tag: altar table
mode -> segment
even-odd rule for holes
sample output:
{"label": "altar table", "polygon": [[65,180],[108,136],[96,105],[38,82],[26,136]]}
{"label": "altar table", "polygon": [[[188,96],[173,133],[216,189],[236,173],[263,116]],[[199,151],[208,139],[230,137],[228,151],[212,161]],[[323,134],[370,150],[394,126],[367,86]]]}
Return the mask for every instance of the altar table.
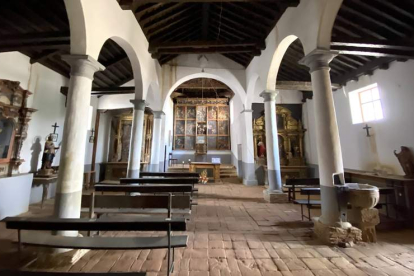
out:
{"label": "altar table", "polygon": [[198,168],[203,169],[213,169],[213,177],[215,181],[218,180],[220,180],[220,165],[219,163],[203,162],[190,162],[189,165],[189,171],[192,172],[196,172],[197,167]]}

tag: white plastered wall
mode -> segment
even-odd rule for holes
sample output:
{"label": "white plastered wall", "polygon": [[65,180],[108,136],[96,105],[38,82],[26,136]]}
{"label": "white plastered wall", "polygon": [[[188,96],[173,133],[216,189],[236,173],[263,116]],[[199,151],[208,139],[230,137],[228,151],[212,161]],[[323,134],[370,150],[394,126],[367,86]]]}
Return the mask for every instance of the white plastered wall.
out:
{"label": "white plastered wall", "polygon": [[[357,82],[348,82],[344,88],[334,92],[335,107],[341,141],[344,163],[345,168],[371,171],[375,169],[380,169],[388,171],[389,173],[404,174],[398,161],[394,154],[394,150],[400,151],[400,146],[406,146],[414,150],[414,126],[412,119],[414,116],[414,110],[411,105],[414,101],[414,94],[412,88],[414,84],[412,73],[414,70],[414,61],[408,61],[404,63],[398,62],[391,63],[388,70],[375,70],[372,76],[361,76]],[[368,123],[371,128],[372,137],[366,137],[366,132],[363,128],[366,124],[353,124],[348,96],[348,93],[375,83],[377,83],[380,90],[380,94],[384,116],[382,120]],[[311,132],[312,128],[312,124],[308,124],[308,139],[307,143],[310,143],[310,147],[314,152],[307,152],[307,157],[312,164],[317,164],[316,154],[315,143],[315,133]],[[313,101],[308,100],[306,104],[307,107],[306,116],[312,117],[315,111],[313,109]]]}

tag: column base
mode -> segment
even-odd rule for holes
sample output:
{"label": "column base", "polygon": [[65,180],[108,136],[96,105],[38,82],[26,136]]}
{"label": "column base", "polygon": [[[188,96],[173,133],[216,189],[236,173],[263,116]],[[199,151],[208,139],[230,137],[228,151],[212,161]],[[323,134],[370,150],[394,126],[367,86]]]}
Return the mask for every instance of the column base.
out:
{"label": "column base", "polygon": [[263,192],[264,198],[267,202],[272,203],[288,203],[288,196],[285,192],[284,194],[282,191],[273,190],[275,191],[264,190]]}
{"label": "column base", "polygon": [[318,239],[324,243],[330,245],[344,245],[348,247],[353,245],[353,243],[358,242],[362,240],[362,232],[359,228],[354,227],[348,223],[343,223],[343,225],[332,226],[323,223],[317,218],[313,218],[314,226],[314,232]]}

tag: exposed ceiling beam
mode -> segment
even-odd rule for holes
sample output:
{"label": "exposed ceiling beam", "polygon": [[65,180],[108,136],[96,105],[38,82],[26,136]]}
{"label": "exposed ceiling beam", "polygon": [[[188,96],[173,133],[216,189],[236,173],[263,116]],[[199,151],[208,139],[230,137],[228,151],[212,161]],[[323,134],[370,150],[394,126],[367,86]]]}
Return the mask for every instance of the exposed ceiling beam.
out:
{"label": "exposed ceiling beam", "polygon": [[138,3],[141,5],[147,3],[212,3],[217,2],[221,3],[242,2],[249,2],[256,3],[260,2],[273,3],[280,3],[285,4],[289,6],[293,5],[297,5],[298,1],[299,0],[118,0],[118,1],[120,5],[123,9],[129,9],[134,6],[134,4]]}
{"label": "exposed ceiling beam", "polygon": [[362,75],[366,74],[365,73],[374,71],[376,69],[385,67],[382,67],[388,64],[394,60],[393,58],[377,58],[365,64],[357,69],[343,75],[333,77],[331,82],[338,83],[344,85],[347,81],[355,79]]}
{"label": "exposed ceiling beam", "polygon": [[255,47],[258,49],[263,50],[265,49],[265,45],[263,42],[259,43],[255,41],[232,42],[218,41],[187,41],[189,42],[182,41],[177,42],[169,42],[157,43],[155,42],[150,44],[148,52],[152,53],[156,53],[159,49],[169,49],[188,48],[203,49],[213,47],[217,48],[222,47]]}
{"label": "exposed ceiling beam", "polygon": [[0,43],[0,52],[17,51],[39,50],[58,49],[69,49],[70,45],[70,35],[66,32],[50,32],[46,33],[36,33],[13,35],[6,35],[2,36]]}
{"label": "exposed ceiling beam", "polygon": [[[311,82],[297,81],[277,81],[276,84],[276,89],[279,90],[292,90],[309,91],[313,91]],[[340,84],[332,83],[332,89],[340,89],[342,86]]]}
{"label": "exposed ceiling beam", "polygon": [[347,37],[333,37],[332,39],[331,46],[348,47],[366,48],[375,49],[393,49],[397,50],[410,51],[414,50],[414,40],[404,40],[394,41],[382,40],[366,39]]}
{"label": "exposed ceiling beam", "polygon": [[261,53],[261,51],[254,47],[211,47],[209,48],[204,48],[198,49],[191,48],[169,49],[159,49],[157,53],[152,54],[153,59],[154,58],[158,58],[163,54],[194,54],[217,53],[250,53],[254,55],[255,56],[259,56]]}
{"label": "exposed ceiling beam", "polygon": [[[92,90],[91,95],[96,96],[109,95],[118,94],[116,95],[127,94],[131,94],[135,93],[135,87],[133,86],[126,86],[124,87],[116,87],[96,88],[92,88]],[[61,93],[65,95],[67,95],[68,91],[68,87],[66,87],[62,86],[60,90]]]}
{"label": "exposed ceiling beam", "polygon": [[209,18],[210,12],[209,14],[210,7],[210,3],[203,3],[202,6],[202,31],[201,29],[202,34],[202,38],[203,40],[207,40],[208,36]]}

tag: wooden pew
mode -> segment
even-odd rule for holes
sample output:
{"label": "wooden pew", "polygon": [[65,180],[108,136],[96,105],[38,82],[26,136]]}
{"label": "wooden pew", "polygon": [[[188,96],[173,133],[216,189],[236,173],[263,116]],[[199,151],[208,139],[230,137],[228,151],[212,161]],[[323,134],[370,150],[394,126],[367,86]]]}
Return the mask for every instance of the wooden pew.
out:
{"label": "wooden pew", "polygon": [[[171,218],[171,212],[167,218],[143,217],[136,218],[126,217],[119,218],[113,217],[106,217],[98,219],[87,219],[83,218],[79,219],[41,218],[8,217],[3,220],[7,229],[14,229],[18,230],[18,237],[19,249],[22,245],[55,248],[89,249],[96,250],[135,250],[167,248],[168,267],[167,276],[173,271],[174,248],[186,247],[189,236],[183,235],[171,236],[172,231],[186,231],[186,223],[184,218]],[[165,231],[168,235],[161,237],[106,237],[94,236],[80,237],[60,236],[42,232],[29,232],[32,231],[89,231],[129,231]],[[172,203],[172,196],[168,196],[166,202],[170,207]],[[20,230],[30,230],[23,232]]]}
{"label": "wooden pew", "polygon": [[[312,195],[320,195],[320,188],[304,188],[300,189],[300,195],[305,195],[308,197],[305,199],[297,199],[293,201],[295,204],[299,204],[301,207],[301,215],[302,221],[305,217],[306,218],[310,221],[311,221],[311,217],[310,210],[313,209],[320,208],[321,206],[321,200],[311,200],[310,197]],[[303,206],[306,206],[308,210],[308,216],[304,215],[303,208]]]}
{"label": "wooden pew", "polygon": [[169,184],[173,185],[190,184],[193,186],[193,192],[195,192],[199,190],[195,188],[195,184],[199,183],[199,178],[197,177],[166,177],[160,178],[162,177],[158,178],[121,178],[120,180],[120,184],[151,184],[155,185],[162,184]]}
{"label": "wooden pew", "polygon": [[80,273],[66,272],[44,271],[32,271],[10,270],[1,270],[0,268],[0,275],[3,276],[44,276],[42,275],[49,276],[144,276],[148,275],[144,272],[104,272],[100,273],[92,272],[78,272]]}
{"label": "wooden pew", "polygon": [[[135,196],[125,195],[99,195],[95,193],[88,195],[82,195],[82,201],[81,205],[83,213],[88,211],[90,219],[96,216],[99,218],[104,214],[136,214],[159,215],[166,215],[170,218],[171,214],[184,216],[188,218],[191,214],[191,197],[188,195],[175,195],[171,196],[171,205],[168,203],[169,197],[165,195],[139,195]],[[107,192],[110,188],[106,188]]]}
{"label": "wooden pew", "polygon": [[150,177],[160,177],[175,178],[188,177],[192,177],[199,178],[199,173],[191,172],[140,172],[140,176],[141,178]]}
{"label": "wooden pew", "polygon": [[295,193],[300,190],[298,190],[295,188],[314,187],[319,187],[320,183],[320,182],[319,178],[315,178],[297,179],[293,179],[288,178],[287,180],[286,178],[286,184],[283,186],[288,189],[288,200],[291,201],[296,199],[296,195]]}

